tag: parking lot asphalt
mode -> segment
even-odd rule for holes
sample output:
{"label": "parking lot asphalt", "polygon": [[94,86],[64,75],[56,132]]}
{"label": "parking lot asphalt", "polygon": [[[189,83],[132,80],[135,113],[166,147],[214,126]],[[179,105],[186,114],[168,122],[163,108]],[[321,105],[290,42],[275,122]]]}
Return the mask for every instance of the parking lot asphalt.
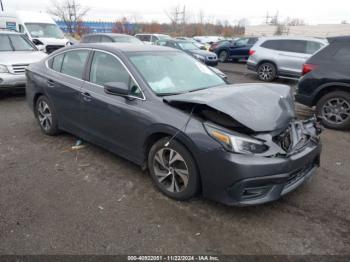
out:
{"label": "parking lot asphalt", "polygon": [[[43,135],[28,108],[23,95],[8,94],[0,97],[0,254],[277,254],[350,254],[350,163],[349,159],[350,133],[327,130],[322,134],[323,148],[321,167],[311,181],[276,202],[260,206],[241,208],[229,207],[200,198],[185,202],[176,202],[164,196],[156,190],[146,172],[128,161],[90,144],[78,150],[71,150],[77,139],[68,134],[51,137]],[[247,72],[243,64],[228,63],[218,66],[235,82],[257,82],[256,76]],[[278,82],[293,85],[290,80]]]}

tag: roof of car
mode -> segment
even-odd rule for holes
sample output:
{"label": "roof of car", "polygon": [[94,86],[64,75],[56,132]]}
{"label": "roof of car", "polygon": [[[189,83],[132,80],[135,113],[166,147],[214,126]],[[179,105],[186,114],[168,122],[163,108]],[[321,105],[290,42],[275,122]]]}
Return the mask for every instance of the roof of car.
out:
{"label": "roof of car", "polygon": [[20,35],[22,34],[18,32],[13,30],[6,30],[2,29],[1,31],[0,29],[0,34],[13,34]]}
{"label": "roof of car", "polygon": [[164,51],[176,51],[176,49],[155,45],[142,45],[138,44],[122,43],[118,43],[112,42],[114,43],[82,43],[75,45],[72,46],[68,49],[73,49],[85,47],[86,48],[94,48],[114,52],[112,51],[123,52],[148,52],[157,51],[155,52]]}
{"label": "roof of car", "polygon": [[274,36],[270,37],[261,37],[260,39],[261,41],[272,40],[305,40],[305,41],[309,40],[321,42],[325,42],[328,40],[325,38],[310,37],[298,36]]}
{"label": "roof of car", "polygon": [[85,37],[97,35],[99,36],[101,35],[113,37],[123,36],[126,37],[124,36],[129,37],[135,37],[130,35],[125,34],[113,33],[94,33],[90,34],[87,34],[82,37]]}
{"label": "roof of car", "polygon": [[331,37],[327,38],[330,43],[333,42],[349,42],[350,40],[350,36],[340,36],[336,37]]}

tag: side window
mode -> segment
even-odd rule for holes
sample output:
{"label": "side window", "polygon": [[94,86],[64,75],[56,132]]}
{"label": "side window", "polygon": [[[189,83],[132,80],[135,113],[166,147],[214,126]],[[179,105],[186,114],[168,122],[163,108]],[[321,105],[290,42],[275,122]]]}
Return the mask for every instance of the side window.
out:
{"label": "side window", "polygon": [[235,46],[243,46],[247,45],[249,39],[247,38],[243,39],[241,39],[236,41],[235,44]]}
{"label": "side window", "polygon": [[141,41],[143,41],[150,42],[151,40],[151,36],[149,35],[141,35]]}
{"label": "side window", "polygon": [[320,49],[323,45],[321,43],[312,41],[307,41],[306,48],[306,53],[309,54],[313,54]]}
{"label": "side window", "polygon": [[11,45],[10,40],[8,36],[9,35],[2,34],[4,35],[0,35],[0,51],[13,51],[13,49]]}
{"label": "side window", "polygon": [[142,94],[139,88],[122,64],[113,56],[109,54],[102,52],[97,51],[94,55],[92,60],[90,76],[90,82],[103,86],[105,83],[112,82],[121,82],[126,84],[130,89],[130,91],[133,96],[142,97]]}
{"label": "side window", "polygon": [[280,40],[268,40],[264,42],[261,45],[261,47],[274,50],[280,50]]}
{"label": "side window", "polygon": [[101,36],[100,42],[112,42],[112,39],[106,36]]}
{"label": "side window", "polygon": [[159,38],[155,36],[151,36],[153,37],[151,38],[153,43],[154,43],[159,40]]}
{"label": "side window", "polygon": [[345,45],[341,45],[334,54],[333,57],[334,60],[350,63],[350,46]]}
{"label": "side window", "polygon": [[58,55],[52,58],[53,59],[51,68],[56,71],[59,72],[61,71],[62,64],[64,56],[64,54],[59,54],[61,55]]}
{"label": "side window", "polygon": [[82,79],[86,62],[88,57],[89,51],[85,50],[73,50],[75,51],[70,51],[66,52],[63,61],[61,71],[61,73],[77,78]]}
{"label": "side window", "polygon": [[284,51],[298,53],[306,53],[306,41],[298,40],[282,40],[281,43],[281,50]]}
{"label": "side window", "polygon": [[174,48],[176,48],[175,43],[170,41],[169,40],[166,44],[166,46]]}

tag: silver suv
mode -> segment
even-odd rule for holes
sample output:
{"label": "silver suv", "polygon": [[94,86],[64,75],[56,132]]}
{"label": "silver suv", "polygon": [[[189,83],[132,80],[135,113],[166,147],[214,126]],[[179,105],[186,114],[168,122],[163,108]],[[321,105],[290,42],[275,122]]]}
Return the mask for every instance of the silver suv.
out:
{"label": "silver suv", "polygon": [[248,69],[257,72],[259,79],[263,81],[273,81],[276,77],[287,78],[299,78],[302,74],[302,67],[306,60],[323,47],[329,43],[324,39],[300,37],[272,37],[270,38],[261,38],[250,50],[250,55],[247,64]]}
{"label": "silver suv", "polygon": [[0,91],[6,89],[22,88],[25,87],[26,80],[25,75],[25,69],[29,64],[40,61],[40,60],[48,55],[38,50],[32,42],[25,36],[21,34],[15,32],[7,31],[0,31]]}

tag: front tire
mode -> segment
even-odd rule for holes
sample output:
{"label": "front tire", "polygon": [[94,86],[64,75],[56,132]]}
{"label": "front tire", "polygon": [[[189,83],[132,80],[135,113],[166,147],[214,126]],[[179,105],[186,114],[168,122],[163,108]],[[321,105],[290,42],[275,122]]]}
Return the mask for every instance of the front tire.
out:
{"label": "front tire", "polygon": [[43,133],[47,135],[53,136],[58,134],[59,132],[57,118],[55,110],[53,106],[50,102],[46,96],[40,96],[37,101],[36,103],[35,110],[35,115],[39,125]]}
{"label": "front tire", "polygon": [[169,139],[168,137],[161,139],[154,144],[150,150],[148,156],[148,166],[150,174],[157,188],[164,194],[173,199],[182,201],[187,200],[195,196],[199,192],[200,184],[199,176],[195,162],[192,156],[189,152],[183,145],[173,139],[168,146],[165,146]]}
{"label": "front tire", "polygon": [[277,71],[275,65],[269,62],[264,62],[266,63],[263,63],[258,66],[257,72],[259,80],[267,82],[271,82],[271,81],[275,80],[275,79],[277,75]]}
{"label": "front tire", "polygon": [[316,106],[317,115],[322,118],[322,124],[327,127],[333,129],[344,130],[350,128],[350,93],[342,91],[336,91],[327,94],[322,97],[318,102]]}
{"label": "front tire", "polygon": [[222,50],[221,52],[220,50],[218,57],[220,62],[224,63],[228,61],[228,52],[226,50]]}

